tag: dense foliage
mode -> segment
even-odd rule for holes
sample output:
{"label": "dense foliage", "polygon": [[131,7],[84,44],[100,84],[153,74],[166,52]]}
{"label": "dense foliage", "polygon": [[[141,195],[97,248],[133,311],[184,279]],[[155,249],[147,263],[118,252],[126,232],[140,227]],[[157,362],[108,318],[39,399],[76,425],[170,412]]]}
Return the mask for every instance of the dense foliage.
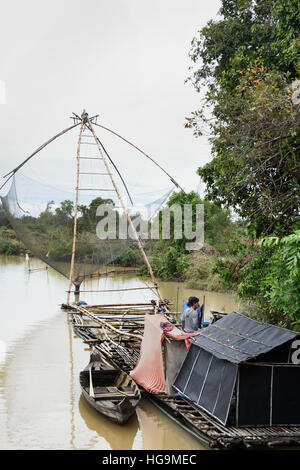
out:
{"label": "dense foliage", "polygon": [[259,60],[261,64],[269,69],[289,72],[291,78],[295,78],[298,72],[300,43],[299,42],[300,31],[299,24],[299,4],[297,0],[222,0],[222,5],[220,10],[221,20],[217,21],[212,20],[193,38],[190,56],[195,66],[191,68],[192,73],[190,79],[197,90],[202,91],[203,84],[208,84],[210,90],[222,88],[232,92],[238,84],[238,70],[245,70]]}
{"label": "dense foliage", "polygon": [[242,299],[250,300],[256,304],[256,313],[268,321],[299,329],[299,235],[300,127],[299,92],[300,24],[299,3],[295,0],[223,0],[220,21],[210,21],[193,40],[190,56],[195,64],[190,79],[197,90],[204,93],[201,108],[190,115],[185,126],[191,128],[196,136],[209,131],[213,157],[210,163],[197,170],[207,186],[207,199],[233,209],[248,223],[248,237],[231,238],[228,256],[217,262],[216,269],[227,288],[234,288]]}
{"label": "dense foliage", "polygon": [[[208,102],[215,102],[214,112],[215,118],[209,122],[213,134],[212,145],[213,160],[198,171],[207,185],[207,194],[210,199],[234,208],[239,215],[248,218],[257,235],[271,233],[278,229],[280,234],[288,231],[291,224],[295,222],[299,214],[300,194],[298,188],[300,177],[299,159],[300,141],[300,112],[299,105],[293,103],[291,97],[292,91],[287,85],[287,80],[284,75],[268,71],[262,66],[255,65],[244,72],[239,71],[239,81],[234,93],[225,91],[209,93]],[[206,119],[202,113],[202,122]]]}
{"label": "dense foliage", "polygon": [[[55,209],[53,200],[48,202],[46,208],[35,217],[26,213],[20,217],[15,217],[11,214],[8,219],[2,207],[0,211],[0,253],[11,254],[22,254],[26,251],[24,246],[34,254],[48,261],[50,265],[57,263],[65,263],[64,271],[69,269],[68,266],[72,253],[74,222],[74,203],[69,200],[64,200]],[[87,264],[87,270],[106,264],[107,258],[125,266],[130,266],[142,263],[138,251],[130,248],[126,251],[127,247],[125,243],[116,241],[113,246],[100,240],[96,232],[97,224],[105,215],[96,216],[97,207],[103,205],[107,208],[107,213],[114,210],[117,225],[119,221],[119,214],[114,208],[113,200],[97,197],[88,205],[79,205],[77,221],[76,256],[77,263]],[[17,240],[16,235],[24,243],[24,245]],[[59,264],[61,270],[63,265]]]}
{"label": "dense foliage", "polygon": [[[204,208],[204,243],[212,246],[220,253],[225,253],[232,233],[235,229],[235,225],[231,220],[229,210],[221,208],[219,204],[201,199],[199,195],[193,191],[186,194],[182,191],[173,193],[167,204],[167,209],[162,210],[159,215],[161,221],[164,211],[175,205],[181,206],[183,214],[183,208],[185,204],[190,204],[192,208],[193,219],[191,224],[194,232],[196,228],[196,204],[203,204]],[[161,238],[154,246],[152,258],[152,265],[155,274],[164,279],[183,279],[188,269],[193,261],[193,252],[186,249],[186,243],[191,240],[187,239],[184,232],[184,216],[182,219],[182,238],[176,239],[174,236],[174,215],[171,211],[170,218],[171,223],[170,238],[169,240]]]}
{"label": "dense foliage", "polygon": [[25,253],[26,249],[22,243],[16,239],[16,237],[4,210],[0,202],[0,254],[11,255],[21,255]]}
{"label": "dense foliage", "polygon": [[251,304],[255,301],[255,309],[253,313],[259,318],[284,327],[300,329],[300,230],[296,230],[291,234],[281,238],[275,236],[265,237],[257,243],[248,239],[240,240],[232,240],[231,248],[227,256],[217,261],[214,271],[219,274],[226,289],[234,288],[239,296]]}

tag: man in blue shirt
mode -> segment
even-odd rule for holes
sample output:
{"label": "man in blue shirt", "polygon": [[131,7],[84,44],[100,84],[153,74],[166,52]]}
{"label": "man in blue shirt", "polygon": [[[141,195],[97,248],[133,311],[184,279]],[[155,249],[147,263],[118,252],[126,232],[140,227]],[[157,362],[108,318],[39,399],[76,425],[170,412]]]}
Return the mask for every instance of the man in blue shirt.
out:
{"label": "man in blue shirt", "polygon": [[193,332],[197,331],[201,328],[202,324],[203,309],[199,305],[199,299],[196,297],[190,297],[187,302],[188,307],[184,312],[182,318],[182,323],[183,329],[187,332]]}

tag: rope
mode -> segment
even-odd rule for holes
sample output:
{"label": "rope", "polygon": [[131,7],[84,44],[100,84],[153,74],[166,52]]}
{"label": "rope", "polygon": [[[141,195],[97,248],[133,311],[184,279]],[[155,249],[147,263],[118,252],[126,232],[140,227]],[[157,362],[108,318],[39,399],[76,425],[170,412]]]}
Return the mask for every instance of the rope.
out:
{"label": "rope", "polygon": [[35,155],[39,152],[54,140],[70,130],[78,126],[81,122],[78,123],[73,125],[62,131],[53,137],[43,144],[28,157],[20,164],[14,169],[2,177],[4,178],[8,177],[8,178],[3,184],[0,188],[0,190],[5,186],[8,181],[12,178],[17,171]]}
{"label": "rope", "polygon": [[135,145],[114,131],[102,125],[95,123],[93,123],[93,124],[106,130],[110,132],[116,136],[123,140],[127,143],[133,147],[141,153],[147,158],[149,159],[165,173],[175,185],[177,187],[182,191],[184,192],[183,188],[174,180],[170,174],[153,159],[143,151]]}

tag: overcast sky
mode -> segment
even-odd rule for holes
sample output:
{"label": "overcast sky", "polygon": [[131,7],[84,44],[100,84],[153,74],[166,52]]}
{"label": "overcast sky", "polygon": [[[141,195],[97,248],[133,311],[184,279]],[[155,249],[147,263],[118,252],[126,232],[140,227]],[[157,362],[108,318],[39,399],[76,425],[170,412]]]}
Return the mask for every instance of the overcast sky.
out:
{"label": "overcast sky", "polygon": [[[206,138],[195,139],[190,130],[184,128],[185,117],[199,107],[199,96],[190,84],[185,84],[191,62],[188,55],[192,38],[210,19],[216,18],[221,2],[217,0],[87,0],[83,1],[73,0],[11,0],[7,2],[1,0],[0,21],[0,101],[5,84],[5,104],[0,104],[0,176],[17,165],[42,143],[58,132],[71,124],[69,117],[73,111],[80,114],[84,108],[91,114],[100,114],[100,122],[128,138],[163,165],[186,190],[197,189],[199,179],[196,173],[197,168],[210,160],[210,149]],[[49,177],[49,183],[53,183],[53,171],[58,169],[56,165],[45,169]],[[151,181],[151,173],[144,177]]]}

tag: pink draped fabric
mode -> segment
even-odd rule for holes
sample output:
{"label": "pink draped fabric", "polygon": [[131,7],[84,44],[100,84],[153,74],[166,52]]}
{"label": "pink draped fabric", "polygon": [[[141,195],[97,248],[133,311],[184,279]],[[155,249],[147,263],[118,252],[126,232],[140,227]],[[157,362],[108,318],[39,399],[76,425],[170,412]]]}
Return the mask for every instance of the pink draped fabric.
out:
{"label": "pink draped fabric", "polygon": [[130,372],[130,376],[141,386],[151,393],[166,393],[166,384],[162,351],[162,341],[166,336],[175,340],[187,340],[189,337],[197,335],[199,333],[185,333],[181,330],[175,327],[171,331],[167,331],[161,327],[161,323],[166,323],[166,318],[160,314],[154,315],[145,315],[145,325],[143,338],[141,346],[141,350],[139,359],[134,369]]}

